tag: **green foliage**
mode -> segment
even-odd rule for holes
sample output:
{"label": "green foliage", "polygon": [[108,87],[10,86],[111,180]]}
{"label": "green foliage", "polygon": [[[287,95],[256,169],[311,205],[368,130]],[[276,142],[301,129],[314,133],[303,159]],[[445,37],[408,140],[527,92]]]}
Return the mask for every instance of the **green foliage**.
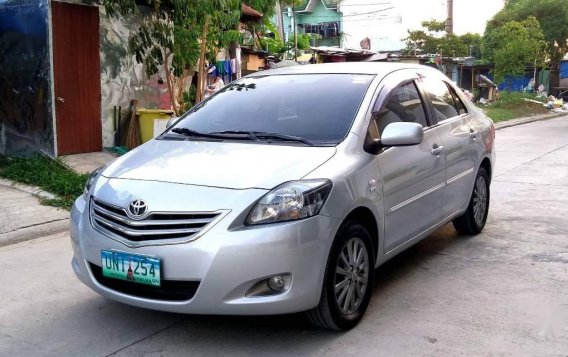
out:
{"label": "green foliage", "polygon": [[542,101],[542,98],[538,98],[533,94],[529,93],[504,91],[500,93],[500,99],[496,102],[486,105],[477,105],[485,111],[488,116],[496,122],[504,121],[524,117],[548,113],[548,110],[541,104],[523,100],[528,99]]}
{"label": "green foliage", "polygon": [[195,101],[196,89],[194,85],[191,85],[188,91],[183,92],[183,107],[179,109],[181,113],[184,113],[190,109],[196,104]]}
{"label": "green foliage", "polygon": [[520,22],[533,15],[538,21],[543,32],[546,43],[546,49],[547,57],[554,62],[559,62],[568,50],[568,1],[564,0],[507,0],[504,8],[493,17],[488,23],[486,29],[486,34],[502,26],[506,23],[512,21]]}
{"label": "green foliage", "polygon": [[506,23],[502,26],[486,33],[484,37],[483,52],[486,59],[495,65],[493,71],[496,83],[502,82],[506,75],[512,76],[524,74],[526,64],[533,64],[540,65],[544,62],[545,56],[544,50],[546,46],[544,35],[536,18],[532,16],[521,22],[511,21]]}
{"label": "green foliage", "polygon": [[478,34],[466,33],[466,34],[459,36],[461,40],[468,50],[468,54],[471,49],[471,55],[476,58],[478,58],[478,59],[482,57],[482,36]]}
{"label": "green foliage", "polygon": [[275,10],[276,0],[246,0],[245,3],[254,9],[262,13],[264,18],[264,19],[268,19],[272,17],[275,13]]}
{"label": "green foliage", "polygon": [[[185,78],[196,70],[201,52],[201,44],[204,39],[206,56],[212,62],[220,48],[226,47],[229,43],[238,41],[241,33],[237,30],[241,15],[241,0],[146,0],[152,10],[147,14],[141,16],[135,0],[101,0],[107,14],[111,17],[134,15],[139,21],[137,28],[133,28],[128,43],[129,52],[135,55],[136,61],[144,64],[146,73],[150,75],[158,73],[162,67],[165,71],[168,82],[169,90],[174,90],[175,77]],[[276,0],[254,0],[250,2],[266,11]],[[177,103],[181,102],[182,93],[169,93],[173,97],[177,95]],[[208,25],[205,38],[204,26],[207,20]]]}
{"label": "green foliage", "polygon": [[445,31],[446,23],[445,21],[440,21],[433,19],[430,20],[421,22],[422,27],[426,29],[431,32],[440,32]]}
{"label": "green foliage", "polygon": [[417,30],[408,30],[408,37],[404,39],[406,43],[405,53],[414,54],[414,52],[427,54],[440,53],[445,56],[464,57],[469,55],[470,45],[473,45],[472,49],[477,51],[471,55],[475,54],[479,55],[481,46],[481,36],[469,33],[459,36],[445,33],[445,21],[430,20],[422,22],[423,29]]}
{"label": "green foliage", "polygon": [[43,203],[54,206],[69,209],[72,205],[74,200],[83,193],[83,189],[88,176],[79,174],[67,168],[60,159],[54,160],[40,156],[33,158],[16,158],[0,156],[0,176],[18,182],[39,187],[46,191],[59,196],[57,199],[49,200],[44,200]]}

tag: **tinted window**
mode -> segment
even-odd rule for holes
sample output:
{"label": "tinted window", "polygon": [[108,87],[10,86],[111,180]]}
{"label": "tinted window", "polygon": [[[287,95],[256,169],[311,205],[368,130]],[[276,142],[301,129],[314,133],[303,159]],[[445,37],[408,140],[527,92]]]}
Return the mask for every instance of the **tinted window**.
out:
{"label": "tinted window", "polygon": [[350,127],[373,76],[367,75],[335,74],[305,74],[303,75],[279,75],[260,77],[244,78],[223,88],[208,100],[197,105],[176,126],[206,133],[229,131],[259,131],[298,136],[320,145],[335,145],[344,139]]}
{"label": "tinted window", "polygon": [[424,89],[429,96],[435,109],[436,114],[439,121],[458,116],[458,110],[455,105],[454,99],[445,82],[439,79],[427,78],[423,78],[422,82]]}
{"label": "tinted window", "polygon": [[449,88],[454,100],[455,106],[457,110],[460,115],[463,114],[467,113],[467,110],[465,106],[462,101],[453,88],[449,85],[448,86]]}
{"label": "tinted window", "polygon": [[379,139],[385,127],[389,124],[395,122],[413,122],[418,123],[425,127],[427,126],[427,122],[423,104],[413,81],[396,88],[379,111],[373,113],[373,117],[371,121],[368,133],[370,139]]}

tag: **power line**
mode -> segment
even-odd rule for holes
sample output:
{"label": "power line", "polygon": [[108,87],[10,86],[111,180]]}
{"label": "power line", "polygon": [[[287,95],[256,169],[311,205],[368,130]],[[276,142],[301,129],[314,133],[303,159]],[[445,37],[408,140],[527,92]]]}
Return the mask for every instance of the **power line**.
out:
{"label": "power line", "polygon": [[369,6],[386,5],[392,5],[392,4],[389,0],[389,2],[378,3],[368,4],[340,4],[339,8],[343,7],[350,6]]}

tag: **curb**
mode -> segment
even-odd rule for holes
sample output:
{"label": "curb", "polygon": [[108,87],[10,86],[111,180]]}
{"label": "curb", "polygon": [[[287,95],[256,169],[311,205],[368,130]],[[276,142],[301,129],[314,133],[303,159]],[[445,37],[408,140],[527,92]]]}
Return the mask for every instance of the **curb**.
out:
{"label": "curb", "polygon": [[564,113],[547,114],[536,116],[513,119],[506,121],[495,123],[495,130],[498,130],[510,127],[531,123],[537,121],[547,120],[561,117],[568,116],[568,112]]}
{"label": "curb", "polygon": [[0,185],[12,188],[22,192],[28,193],[41,198],[48,199],[54,199],[58,197],[51,193],[42,190],[38,187],[26,185],[9,180],[0,178]]}
{"label": "curb", "polygon": [[[50,221],[31,226],[0,234],[0,247],[22,242],[34,240],[38,238],[67,231],[69,228],[69,217],[56,220]],[[22,192],[30,194],[36,197],[47,199],[53,199],[58,197],[51,193],[44,191],[37,187],[19,183],[6,179],[0,178],[0,185],[9,188]]]}
{"label": "curb", "polygon": [[0,247],[14,244],[26,241],[29,241],[46,236],[64,232],[69,230],[69,218],[65,218],[63,219],[57,220],[19,229],[15,231],[0,234]]}

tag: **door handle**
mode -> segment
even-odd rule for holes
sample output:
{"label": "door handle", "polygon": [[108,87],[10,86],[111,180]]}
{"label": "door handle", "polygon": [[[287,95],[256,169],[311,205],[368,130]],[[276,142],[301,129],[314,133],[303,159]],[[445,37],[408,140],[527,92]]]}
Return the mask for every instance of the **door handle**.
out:
{"label": "door handle", "polygon": [[63,97],[58,97],[57,96],[56,101],[60,103],[64,103],[64,101],[65,101]]}
{"label": "door handle", "polygon": [[469,135],[471,139],[475,140],[477,137],[478,131],[476,131],[470,130],[470,134]]}
{"label": "door handle", "polygon": [[442,152],[444,147],[436,144],[434,144],[431,151],[431,154],[435,156],[439,157],[439,156]]}

